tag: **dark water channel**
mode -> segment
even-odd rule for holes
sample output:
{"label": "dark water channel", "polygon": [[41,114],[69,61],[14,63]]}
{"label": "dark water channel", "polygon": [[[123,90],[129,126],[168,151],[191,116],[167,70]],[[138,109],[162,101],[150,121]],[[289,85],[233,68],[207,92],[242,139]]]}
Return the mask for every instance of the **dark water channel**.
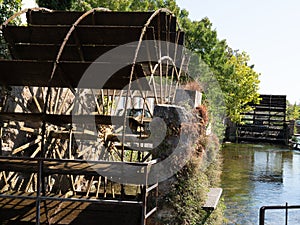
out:
{"label": "dark water channel", "polygon": [[[229,144],[223,148],[224,168],[223,167],[222,181],[223,195],[226,206],[225,215],[227,219],[226,224],[253,225],[257,225],[259,220],[259,210],[261,206],[272,205],[285,205],[286,201],[290,205],[300,205],[300,152],[269,145]],[[266,211],[266,217],[265,224],[270,225],[285,225],[285,210],[273,210],[271,211]],[[288,225],[300,225],[300,210],[289,210],[289,217]]]}

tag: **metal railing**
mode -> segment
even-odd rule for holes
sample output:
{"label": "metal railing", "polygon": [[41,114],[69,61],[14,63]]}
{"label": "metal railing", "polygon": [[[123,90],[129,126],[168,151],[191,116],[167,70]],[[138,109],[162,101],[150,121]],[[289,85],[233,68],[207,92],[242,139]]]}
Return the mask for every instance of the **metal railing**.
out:
{"label": "metal railing", "polygon": [[265,211],[268,210],[273,210],[284,209],[285,211],[285,225],[288,225],[288,210],[291,209],[300,209],[300,205],[288,205],[288,203],[287,202],[285,206],[263,206],[260,208],[259,215],[259,225],[265,225]]}
{"label": "metal railing", "polygon": [[[158,163],[160,159],[155,159],[148,162],[131,162],[109,161],[89,161],[77,159],[64,159],[42,158],[17,157],[5,156],[0,156],[0,174],[7,172],[14,172],[18,173],[24,170],[31,174],[37,174],[37,181],[35,190],[27,195],[22,192],[18,193],[17,191],[0,193],[0,203],[2,199],[10,199],[31,200],[35,201],[35,217],[31,221],[37,225],[44,224],[41,220],[41,215],[46,213],[46,222],[48,223],[48,207],[45,201],[70,202],[74,202],[100,204],[123,205],[131,206],[132,205],[137,205],[141,206],[141,225],[146,225],[149,218],[157,211],[158,189],[158,181],[154,184],[148,184],[148,178],[149,172],[154,164]],[[95,170],[89,170],[87,165],[79,168],[80,165],[84,165],[86,164],[90,165],[92,169],[94,165],[105,165],[104,169],[109,169],[114,170],[113,165],[127,165],[136,166],[136,170],[135,179],[139,174],[141,179],[145,179],[143,184],[134,184],[128,183],[132,186],[139,187],[141,188],[140,198],[138,195],[133,198],[125,198],[121,192],[119,197],[113,198],[100,197],[93,196],[89,198],[89,187],[85,194],[76,196],[76,194],[68,197],[50,195],[45,184],[45,179],[49,176],[62,174],[65,175],[75,175],[101,176],[99,171]],[[99,185],[95,194],[97,196],[100,186]],[[124,176],[133,176],[129,174],[121,174]],[[0,180],[5,179],[0,176]],[[42,204],[44,210],[42,213]]]}

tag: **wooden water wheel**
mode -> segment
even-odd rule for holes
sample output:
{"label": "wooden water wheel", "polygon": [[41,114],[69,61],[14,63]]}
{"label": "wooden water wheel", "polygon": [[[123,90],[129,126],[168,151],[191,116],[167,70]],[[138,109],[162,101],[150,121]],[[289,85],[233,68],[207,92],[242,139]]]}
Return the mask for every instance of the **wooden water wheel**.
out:
{"label": "wooden water wheel", "polygon": [[[106,9],[94,9],[87,12],[63,12],[37,8],[22,11],[11,18],[0,27],[10,51],[10,59],[0,59],[1,109],[0,115],[1,127],[1,153],[0,160],[1,192],[6,193],[6,197],[14,198],[13,191],[26,192],[18,197],[28,199],[28,193],[35,193],[36,209],[36,217],[31,220],[38,224],[42,221],[50,221],[46,214],[41,217],[41,201],[50,198],[48,193],[64,194],[63,199],[76,195],[106,199],[126,200],[126,196],[140,195],[147,189],[126,189],[125,185],[109,181],[111,177],[99,174],[99,170],[109,169],[113,175],[120,173],[114,170],[114,162],[131,162],[144,167],[151,163],[151,144],[147,147],[147,137],[151,136],[150,125],[155,104],[173,104],[181,76],[185,76],[183,66],[187,63],[181,48],[176,46],[183,46],[183,32],[179,30],[174,16],[167,9],[161,9],[155,12],[112,12]],[[85,73],[92,64],[99,72],[97,79],[101,80],[104,63],[109,68],[121,63],[126,63],[121,69],[114,72],[104,85],[100,87],[90,82],[85,86],[81,81]],[[114,54],[109,61],[99,61],[100,57],[123,45],[133,57],[124,60],[124,56]],[[27,25],[21,26],[9,25],[12,19],[26,11]],[[142,216],[144,223],[149,212],[145,209]],[[141,54],[147,55],[147,60],[138,60]],[[85,102],[80,98],[83,94]],[[52,224],[58,222],[52,219]]]}

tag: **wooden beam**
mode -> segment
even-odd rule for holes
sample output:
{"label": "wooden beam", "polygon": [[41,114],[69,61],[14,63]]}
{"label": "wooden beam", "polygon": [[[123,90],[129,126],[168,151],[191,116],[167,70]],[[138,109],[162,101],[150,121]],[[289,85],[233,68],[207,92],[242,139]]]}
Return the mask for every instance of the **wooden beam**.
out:
{"label": "wooden beam", "polygon": [[29,147],[41,142],[41,137],[38,137],[38,138],[34,140],[19,147],[13,150],[12,154],[15,155],[13,154],[17,154],[17,153],[22,151],[28,148],[29,148]]}
{"label": "wooden beam", "polygon": [[[80,25],[76,27],[78,37],[81,41],[82,44],[96,44],[119,45],[126,44],[131,42],[138,41],[142,30],[143,26],[100,26],[84,25]],[[68,25],[63,25],[59,26],[55,25],[35,25],[33,26],[7,26],[3,28],[4,36],[8,41],[13,39],[14,43],[29,43],[52,44],[61,44],[63,40],[71,27]],[[152,40],[151,36],[154,32],[154,28],[149,26],[146,30],[147,37]],[[69,39],[69,43],[76,44],[75,37],[73,33]],[[162,36],[164,36],[166,32],[162,32]],[[12,40],[11,42],[8,44],[13,44]]]}
{"label": "wooden beam", "polygon": [[[20,60],[0,60],[1,75],[0,78],[0,85],[9,86],[25,86],[48,87],[57,87],[76,88],[80,85],[80,88],[107,89],[114,89],[121,90],[128,85],[131,71],[132,65],[123,66],[125,64],[104,62],[60,62],[59,64],[59,68],[55,73],[53,77],[50,81],[53,62],[48,61]],[[145,77],[145,74],[140,64],[135,64],[134,79]],[[85,80],[85,82],[81,82],[86,71],[92,64],[93,63],[93,72],[88,75],[94,79],[92,80]],[[145,79],[141,79],[143,90],[150,90],[148,83]],[[112,74],[104,75],[102,71],[111,71]],[[103,76],[107,76],[107,82],[102,83]],[[132,89],[141,89],[136,85],[132,85]],[[110,68],[120,68],[115,70]]]}
{"label": "wooden beam", "polygon": [[205,203],[202,208],[207,211],[215,210],[217,206],[219,201],[222,194],[222,188],[210,188],[209,192],[207,194],[207,199]]}
{"label": "wooden beam", "polygon": [[97,115],[65,115],[53,114],[31,113],[16,113],[4,112],[0,112],[0,121],[4,122],[7,121],[13,121],[34,122],[38,122],[45,121],[51,124],[62,126],[63,125],[74,123],[80,123],[85,124],[89,122],[97,124],[110,125],[112,125],[112,120],[114,123],[114,125],[121,124],[119,125],[123,124],[123,120],[124,118],[123,116],[119,116]]}

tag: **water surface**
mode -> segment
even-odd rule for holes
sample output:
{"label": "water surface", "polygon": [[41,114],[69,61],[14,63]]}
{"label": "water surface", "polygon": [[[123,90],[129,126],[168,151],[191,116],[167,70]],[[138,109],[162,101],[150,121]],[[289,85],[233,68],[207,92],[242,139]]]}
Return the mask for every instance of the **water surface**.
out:
{"label": "water surface", "polygon": [[[270,145],[229,144],[224,146],[223,151],[224,165],[222,179],[223,196],[227,207],[225,214],[228,221],[226,224],[253,225],[258,225],[259,211],[261,206],[276,205],[284,205],[287,203],[290,205],[300,205],[300,152]],[[285,224],[285,210],[275,210],[270,211],[266,211],[266,216],[265,225],[276,225]],[[289,225],[300,225],[300,210],[289,210]]]}

